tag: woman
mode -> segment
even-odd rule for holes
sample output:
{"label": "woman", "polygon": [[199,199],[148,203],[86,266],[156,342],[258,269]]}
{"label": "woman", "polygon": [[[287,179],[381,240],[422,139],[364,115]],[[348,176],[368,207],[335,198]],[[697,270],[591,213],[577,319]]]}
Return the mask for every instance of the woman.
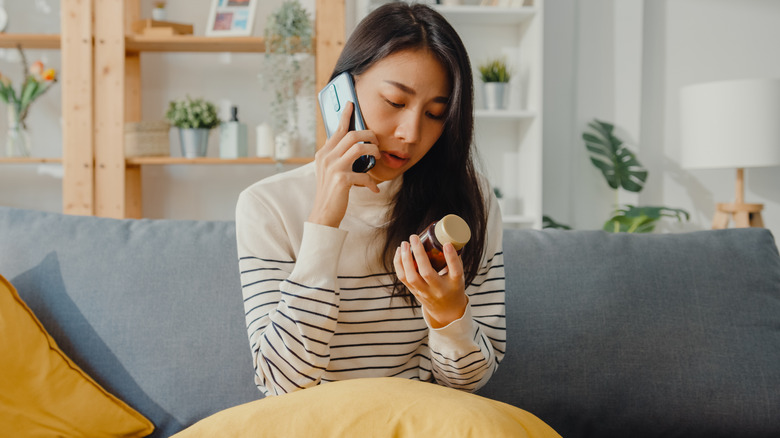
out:
{"label": "woman", "polygon": [[[380,7],[362,21],[347,42],[332,74],[351,72],[367,130],[347,132],[352,104],[344,111],[340,127],[317,152],[314,163],[259,181],[240,194],[236,214],[238,251],[248,331],[257,385],[267,395],[281,394],[331,381],[365,377],[391,376],[422,380],[471,391],[484,385],[496,369],[505,351],[504,283],[501,217],[486,181],[476,173],[472,162],[473,100],[471,68],[465,49],[455,30],[436,12],[424,5],[395,3]],[[459,257],[450,243],[444,246],[447,267],[438,273],[432,268],[416,234],[450,212],[462,216],[471,227],[472,237]],[[355,173],[350,168],[359,155],[373,155],[378,163],[367,173]]]}

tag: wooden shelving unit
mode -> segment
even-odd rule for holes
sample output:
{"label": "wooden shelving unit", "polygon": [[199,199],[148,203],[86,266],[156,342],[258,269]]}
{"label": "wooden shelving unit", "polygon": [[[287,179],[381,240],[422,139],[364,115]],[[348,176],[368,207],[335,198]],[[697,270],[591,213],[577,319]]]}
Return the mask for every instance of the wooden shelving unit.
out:
{"label": "wooden shelving unit", "polygon": [[[216,52],[261,53],[265,51],[264,39],[260,37],[210,37],[187,35],[164,37],[139,36],[131,33],[132,23],[140,18],[140,0],[61,0],[61,34],[0,34],[0,48],[60,49],[62,62],[60,80],[62,88],[63,158],[0,158],[0,164],[27,164],[62,163],[64,169],[63,186],[63,212],[70,214],[91,215],[120,218],[140,218],[143,192],[141,185],[141,167],[151,165],[259,165],[304,164],[312,161],[313,157],[297,158],[281,161],[251,157],[237,159],[157,157],[125,158],[124,153],[124,123],[142,120],[141,54],[147,52]],[[317,0],[315,52],[315,84],[320,88],[325,85],[345,42],[345,0]],[[318,143],[324,142],[325,137],[323,125],[318,120]]]}
{"label": "wooden shelving unit", "polygon": [[[140,36],[131,34],[132,23],[140,18],[140,0],[93,0],[95,7],[94,51],[95,129],[95,215],[119,218],[143,218],[142,205],[143,191],[141,173],[143,165],[232,165],[241,164],[272,165],[281,163],[271,159],[259,158],[243,158],[232,160],[213,158],[144,157],[127,159],[124,155],[124,123],[142,120],[141,107],[142,92],[141,77],[141,54],[148,52],[216,52],[261,53],[265,51],[264,39],[259,37],[224,37],[220,38],[186,35],[163,37]],[[316,85],[321,88],[325,85],[345,41],[345,0],[317,0],[315,23]],[[284,161],[280,164],[303,164],[309,162],[314,158],[297,158]],[[318,124],[318,141],[324,141],[324,128]]]}
{"label": "wooden shelving unit", "polygon": [[196,52],[200,53],[209,52],[259,53],[266,51],[263,37],[208,37],[188,35],[176,35],[168,37],[150,37],[135,35],[125,36],[125,45],[127,53],[154,52]]}
{"label": "wooden shelving unit", "polygon": [[0,164],[34,164],[61,163],[64,161],[60,158],[33,157],[0,157]]}

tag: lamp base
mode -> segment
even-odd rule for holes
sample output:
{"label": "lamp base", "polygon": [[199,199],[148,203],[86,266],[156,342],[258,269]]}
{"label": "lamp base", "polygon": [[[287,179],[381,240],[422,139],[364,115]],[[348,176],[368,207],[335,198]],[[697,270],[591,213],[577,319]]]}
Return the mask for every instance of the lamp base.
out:
{"label": "lamp base", "polygon": [[716,212],[712,224],[713,229],[726,229],[732,216],[737,228],[759,227],[763,227],[764,225],[761,213],[763,209],[763,204],[729,203],[718,203],[716,207]]}

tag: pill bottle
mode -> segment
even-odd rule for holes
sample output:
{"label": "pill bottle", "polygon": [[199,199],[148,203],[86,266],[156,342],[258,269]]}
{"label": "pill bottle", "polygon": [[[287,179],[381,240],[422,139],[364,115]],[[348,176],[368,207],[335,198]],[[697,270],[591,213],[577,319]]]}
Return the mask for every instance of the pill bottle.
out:
{"label": "pill bottle", "polygon": [[444,244],[451,243],[459,255],[466,243],[470,240],[471,232],[467,223],[459,216],[452,214],[448,214],[441,219],[430,224],[419,236],[422,244],[430,260],[432,267],[438,271],[447,266],[446,260],[443,251]]}

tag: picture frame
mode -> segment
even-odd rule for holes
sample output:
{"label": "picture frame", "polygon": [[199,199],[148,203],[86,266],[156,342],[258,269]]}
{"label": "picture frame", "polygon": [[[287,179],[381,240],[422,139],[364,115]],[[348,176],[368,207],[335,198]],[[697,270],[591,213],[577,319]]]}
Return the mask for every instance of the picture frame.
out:
{"label": "picture frame", "polygon": [[252,36],[254,21],[257,5],[257,0],[212,0],[205,33],[206,36]]}

